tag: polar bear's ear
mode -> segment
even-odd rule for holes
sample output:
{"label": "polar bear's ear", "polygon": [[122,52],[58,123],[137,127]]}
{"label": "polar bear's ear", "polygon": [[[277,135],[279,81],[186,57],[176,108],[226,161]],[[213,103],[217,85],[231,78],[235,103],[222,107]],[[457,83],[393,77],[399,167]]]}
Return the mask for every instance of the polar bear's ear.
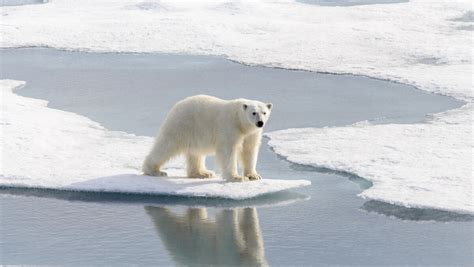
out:
{"label": "polar bear's ear", "polygon": [[272,109],[273,104],[271,103],[267,103],[266,105],[268,109]]}
{"label": "polar bear's ear", "polygon": [[243,104],[243,109],[246,110],[248,106],[245,104]]}

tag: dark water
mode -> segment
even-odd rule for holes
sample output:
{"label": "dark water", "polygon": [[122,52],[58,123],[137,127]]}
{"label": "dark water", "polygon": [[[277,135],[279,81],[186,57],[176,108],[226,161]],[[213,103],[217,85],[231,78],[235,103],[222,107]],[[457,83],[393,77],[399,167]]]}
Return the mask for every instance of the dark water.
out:
{"label": "dark water", "polygon": [[[1,263],[32,264],[113,264],[206,265],[212,263],[220,265],[311,265],[322,264],[379,265],[384,264],[473,265],[473,216],[426,209],[410,209],[375,201],[366,201],[356,196],[371,183],[351,175],[291,164],[276,156],[264,142],[261,150],[258,168],[263,177],[279,179],[309,179],[314,184],[310,187],[242,202],[138,195],[78,193],[49,190],[0,189],[1,209]],[[224,98],[246,97],[274,103],[275,107],[267,130],[310,126],[343,125],[362,120],[374,120],[378,122],[416,122],[422,120],[425,114],[457,107],[462,104],[454,99],[426,93],[405,85],[349,75],[333,75],[245,66],[214,57],[144,54],[93,54],[57,51],[49,49],[1,49],[1,77],[28,81],[27,86],[18,94],[49,100],[52,107],[79,113],[99,122],[109,129],[154,136],[168,109],[178,100],[189,95],[204,93]]]}

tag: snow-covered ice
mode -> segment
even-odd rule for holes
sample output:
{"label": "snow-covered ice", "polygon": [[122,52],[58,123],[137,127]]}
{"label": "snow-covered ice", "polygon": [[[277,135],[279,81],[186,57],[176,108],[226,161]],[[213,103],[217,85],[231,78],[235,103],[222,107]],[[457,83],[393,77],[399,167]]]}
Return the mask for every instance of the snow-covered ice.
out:
{"label": "snow-covered ice", "polygon": [[360,124],[344,127],[291,129],[278,131],[267,134],[271,139],[269,143],[277,153],[285,157],[291,162],[353,173],[373,182],[373,186],[360,194],[361,197],[412,207],[434,208],[467,213],[474,213],[472,178],[473,174],[472,163],[473,147],[472,132],[473,118],[464,116],[464,113],[472,114],[472,103],[460,109],[437,114],[425,123],[404,125],[396,124],[386,124],[380,125]]}
{"label": "snow-covered ice", "polygon": [[[90,1],[58,0],[42,5],[38,5],[1,8],[0,47],[50,46],[55,48],[102,52],[156,52],[222,55],[231,59],[249,64],[327,72],[360,74],[414,85],[423,90],[455,97],[470,103],[459,110],[438,114],[426,123],[410,125],[357,125],[332,129],[292,130],[270,134],[276,149],[289,158],[298,161],[304,158],[306,163],[320,166],[319,146],[304,150],[308,155],[296,155],[303,150],[294,146],[292,133],[305,133],[306,143],[325,144],[324,165],[358,174],[375,182],[375,186],[362,194],[366,197],[388,201],[408,206],[418,206],[472,212],[472,101],[474,97],[472,85],[472,25],[472,1],[435,1],[413,0],[404,3],[342,7],[312,5],[290,0],[272,1],[133,1],[129,0],[111,1]],[[360,158],[341,157],[341,152],[364,152]],[[50,155],[40,149],[50,148],[38,147],[38,156]],[[341,133],[347,134],[345,141],[340,139]],[[92,134],[104,135],[100,130]]]}
{"label": "snow-covered ice", "polygon": [[252,64],[327,72],[360,74],[412,84],[429,91],[463,97],[471,84],[471,67],[472,39],[470,32],[457,28],[473,23],[462,18],[472,10],[472,1],[436,1],[414,0],[405,3],[353,6],[348,7],[311,5],[289,0],[228,1],[224,0],[191,1],[153,0],[140,1],[124,0],[111,1],[103,0],[86,1],[58,0],[41,5],[6,7],[1,8],[0,47],[46,46],[63,49],[104,52],[161,52],[223,55],[234,60]]}
{"label": "snow-covered ice", "polygon": [[[187,196],[214,197],[233,199],[243,199],[303,186],[310,185],[310,181],[300,180],[277,180],[267,179],[255,182],[243,183],[228,183],[219,178],[211,179],[158,178],[140,175],[140,166],[152,143],[152,138],[119,132],[109,131],[93,121],[73,113],[48,108],[46,101],[22,97],[14,94],[13,90],[23,87],[24,82],[11,80],[0,80],[0,90],[2,98],[2,113],[0,118],[2,147],[0,162],[0,186],[40,188],[96,192],[116,192]],[[184,175],[183,162],[178,159],[169,164],[170,175]]]}

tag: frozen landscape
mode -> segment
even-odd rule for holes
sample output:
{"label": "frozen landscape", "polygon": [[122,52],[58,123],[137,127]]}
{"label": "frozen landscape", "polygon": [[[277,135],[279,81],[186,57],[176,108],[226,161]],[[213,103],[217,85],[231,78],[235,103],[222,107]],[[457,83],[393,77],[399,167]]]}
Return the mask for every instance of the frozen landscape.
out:
{"label": "frozen landscape", "polygon": [[[34,226],[25,223],[15,231],[12,226],[24,216],[17,210],[31,210],[33,197],[45,207],[63,205],[72,209],[66,220],[100,211],[104,205],[126,217],[127,211],[141,205],[173,206],[180,199],[154,200],[149,194],[208,196],[241,199],[304,185],[309,187],[294,190],[296,195],[280,193],[281,202],[266,196],[254,200],[270,208],[260,211],[261,222],[251,231],[263,233],[263,240],[257,239],[259,255],[248,255],[255,263],[306,264],[310,262],[341,264],[395,264],[472,264],[473,169],[472,4],[468,1],[291,1],[214,1],[186,2],[164,1],[53,1],[46,4],[2,7],[0,25],[2,115],[0,119],[2,146],[0,177],[2,189],[2,213],[7,215],[2,228],[4,262],[13,263],[48,240],[46,235],[38,238],[28,247],[29,237],[21,232]],[[197,93],[213,94],[224,98],[247,97],[273,102],[276,108],[268,128],[259,164],[264,176],[276,180],[263,180],[253,193],[246,184],[226,185],[219,182],[175,188],[178,179],[168,189],[139,174],[139,167],[166,112],[177,99]],[[98,263],[96,255],[88,253],[82,262],[56,258],[51,253],[59,251],[56,243],[45,258],[32,252],[24,263]],[[264,223],[280,213],[292,215],[279,220],[300,230],[290,233],[290,242],[282,246],[281,231]],[[113,194],[103,198],[70,190],[146,193],[142,198],[130,194],[134,204],[122,205],[126,197]],[[189,263],[186,253],[163,240],[175,263]],[[242,205],[235,204],[235,216],[257,221],[256,210],[240,210]],[[300,248],[300,260],[289,262],[282,251],[285,247]],[[161,209],[145,208],[163,239],[156,214],[169,214]],[[168,165],[174,174],[182,176],[182,162],[178,160]],[[332,254],[344,247],[357,247],[343,258]],[[375,249],[377,234],[394,240]],[[408,249],[427,247],[421,254],[406,256]],[[213,210],[217,202],[209,200],[199,203]],[[130,239],[147,245],[145,234]],[[58,236],[57,229],[47,228],[43,232]],[[220,211],[215,211],[215,227],[219,226]],[[156,257],[152,257],[140,263],[156,263]],[[51,207],[45,214],[62,214]],[[116,226],[120,233],[129,234],[130,230]],[[110,220],[111,212],[99,217],[105,221]],[[197,205],[191,201],[180,203],[185,207]],[[249,199],[243,207],[257,207]],[[28,47],[49,47],[54,49],[25,49]],[[84,244],[80,239],[71,249]],[[121,262],[112,256],[107,262]],[[197,210],[198,218],[208,218]],[[359,222],[345,227],[346,221]],[[116,241],[111,235],[103,240]],[[389,235],[387,229],[399,229]],[[235,61],[251,67],[230,62],[224,59]],[[179,215],[169,217],[185,220]]]}
{"label": "frozen landscape", "polygon": [[[5,262],[91,264],[118,263],[165,264],[191,262],[190,258],[180,254],[184,249],[168,243],[161,229],[154,230],[157,218],[147,210],[170,210],[173,224],[201,223],[211,228],[204,228],[206,238],[215,235],[223,211],[230,209],[238,215],[243,207],[257,207],[258,216],[251,224],[259,223],[266,260],[269,264],[350,263],[377,263],[381,264],[422,262],[429,263],[469,263],[473,216],[429,209],[409,209],[377,201],[366,201],[356,195],[371,186],[370,182],[359,177],[287,162],[273,152],[265,140],[261,150],[258,168],[264,178],[311,181],[312,185],[290,191],[238,201],[225,199],[163,197],[163,188],[152,194],[113,194],[111,190],[141,193],[157,188],[162,182],[129,181],[138,176],[120,174],[138,174],[141,160],[139,153],[147,153],[147,148],[170,107],[178,100],[189,94],[204,93],[226,98],[250,97],[257,91],[276,107],[267,128],[272,131],[296,127],[342,126],[366,119],[380,123],[417,123],[423,121],[426,113],[434,113],[461,106],[463,102],[417,90],[411,86],[349,75],[332,75],[309,72],[246,66],[215,57],[153,54],[110,54],[80,53],[38,48],[1,50],[3,76],[28,82],[7,97],[16,98],[8,103],[21,112],[13,112],[8,127],[20,129],[23,134],[11,136],[5,147],[15,151],[14,145],[29,142],[40,146],[46,142],[54,148],[48,155],[23,150],[23,155],[9,153],[33,165],[39,158],[44,164],[41,177],[33,170],[29,173],[13,164],[4,166],[9,175],[2,178],[2,182],[14,183],[16,187],[3,187],[1,191],[3,222],[2,233]],[[42,129],[55,135],[55,139],[33,139],[31,131],[38,132],[40,124],[51,125]],[[180,161],[168,165],[168,170],[180,175]],[[53,113],[54,120],[40,120],[36,114]],[[206,208],[208,215],[203,217],[196,209]],[[199,250],[196,244],[195,250],[210,256],[215,252]],[[34,116],[17,116],[28,112],[32,108]],[[94,236],[94,250],[90,249],[90,236]],[[45,188],[60,188],[69,185],[69,191]],[[301,93],[299,98],[288,97],[295,92]],[[86,193],[106,189],[109,193]],[[44,106],[45,102],[33,98],[48,99],[48,107]],[[97,153],[93,161],[89,160],[91,153]],[[292,114],[294,120],[289,120],[285,114]],[[348,85],[358,90],[346,90]],[[208,166],[214,169],[212,159]],[[344,258],[338,254],[345,250]],[[298,88],[287,90],[296,84]],[[196,190],[187,194],[199,194]],[[229,260],[226,264],[238,264]],[[192,235],[182,237],[192,239]]]}

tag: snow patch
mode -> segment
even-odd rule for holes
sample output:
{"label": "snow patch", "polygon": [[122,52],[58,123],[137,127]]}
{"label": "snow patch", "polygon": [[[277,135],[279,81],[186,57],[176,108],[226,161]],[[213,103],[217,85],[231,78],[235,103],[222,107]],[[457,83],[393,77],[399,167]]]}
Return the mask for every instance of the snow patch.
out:
{"label": "snow patch", "polygon": [[474,214],[473,173],[472,163],[474,146],[472,136],[473,115],[474,105],[468,104],[459,109],[436,114],[428,122],[417,124],[385,124],[381,125],[357,124],[345,127],[292,129],[276,131],[266,135],[271,138],[269,145],[279,154],[296,163],[349,172],[372,181],[374,185],[361,193],[362,197],[410,207],[431,208]]}
{"label": "snow patch", "polygon": [[361,5],[382,4],[390,4],[408,2],[408,0],[298,0],[298,1],[303,3],[320,5],[325,6],[353,6]]}
{"label": "snow patch", "polygon": [[195,179],[184,177],[153,177],[135,174],[122,174],[112,176],[96,178],[88,178],[72,183],[67,179],[58,180],[53,183],[31,179],[27,180],[0,176],[0,185],[4,186],[26,188],[41,188],[71,191],[94,192],[103,192],[126,193],[192,197],[219,198],[237,200],[242,200],[304,186],[308,186],[312,182],[305,180],[281,180],[267,179],[256,181],[241,183],[231,183],[227,182],[221,178],[203,179]]}

